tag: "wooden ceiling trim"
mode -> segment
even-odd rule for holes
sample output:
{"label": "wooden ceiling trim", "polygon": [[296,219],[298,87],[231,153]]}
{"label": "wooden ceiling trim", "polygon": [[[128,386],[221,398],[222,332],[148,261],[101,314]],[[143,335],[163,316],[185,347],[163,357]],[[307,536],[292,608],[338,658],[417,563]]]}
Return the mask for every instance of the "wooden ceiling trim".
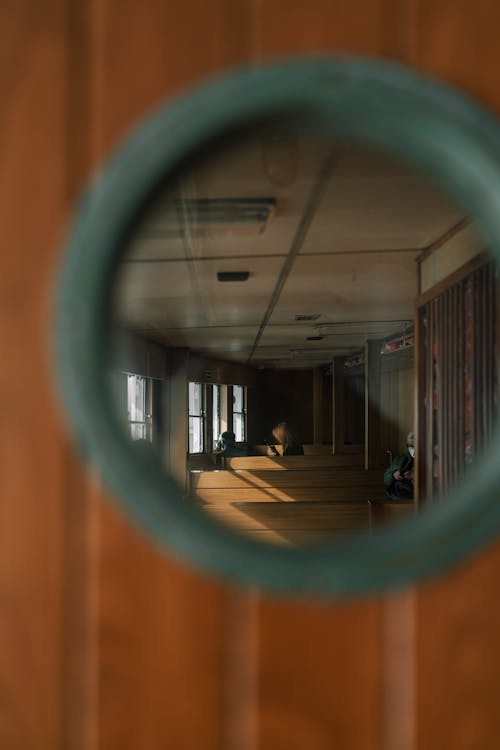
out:
{"label": "wooden ceiling trim", "polygon": [[472,220],[471,217],[466,216],[461,219],[428,245],[420,254],[416,260],[419,264],[433,252],[442,246],[451,239],[458,234],[470,224]]}

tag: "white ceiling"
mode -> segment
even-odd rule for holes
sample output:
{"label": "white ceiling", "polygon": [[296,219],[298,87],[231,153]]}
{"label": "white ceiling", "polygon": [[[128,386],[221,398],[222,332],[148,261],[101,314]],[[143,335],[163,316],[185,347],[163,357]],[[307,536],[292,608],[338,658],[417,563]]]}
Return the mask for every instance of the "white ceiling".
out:
{"label": "white ceiling", "polygon": [[[390,157],[352,146],[334,149],[325,140],[290,136],[279,141],[261,133],[219,150],[189,166],[177,184],[164,192],[139,224],[120,265],[116,285],[116,308],[119,321],[156,341],[242,361],[265,366],[303,366],[330,361],[333,355],[348,353],[361,347],[370,334],[362,328],[354,333],[337,331],[316,342],[306,339],[318,333],[316,326],[337,321],[411,321],[417,289],[416,256],[460,220],[464,213],[424,175]],[[277,204],[263,232],[241,225],[200,229],[194,222],[186,222],[183,233],[165,218],[172,215],[172,201],[206,198],[251,198],[274,198]],[[218,282],[217,271],[249,271],[248,282]],[[320,316],[312,323],[295,322],[294,315],[306,313]],[[333,153],[333,167],[320,186],[321,172]],[[308,209],[310,222],[297,246],[297,238]],[[395,329],[390,323],[380,326],[377,336]]]}

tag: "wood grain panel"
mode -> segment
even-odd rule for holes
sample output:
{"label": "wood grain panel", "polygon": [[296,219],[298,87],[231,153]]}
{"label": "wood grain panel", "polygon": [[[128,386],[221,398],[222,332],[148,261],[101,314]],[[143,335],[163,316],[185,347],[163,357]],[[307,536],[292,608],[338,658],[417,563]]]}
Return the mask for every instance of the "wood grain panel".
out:
{"label": "wood grain panel", "polygon": [[354,52],[367,55],[378,55],[382,54],[383,38],[383,0],[363,0],[362,5],[355,6],[350,0],[316,0],[306,3],[301,0],[255,0],[252,4],[253,12],[253,22],[252,51],[255,58],[287,57],[305,53],[316,54],[323,52]]}
{"label": "wood grain panel", "polygon": [[[266,599],[260,607],[260,682],[259,749],[298,750],[308,746],[320,750],[333,747],[377,750],[382,744],[382,713],[383,675],[381,643],[383,608],[380,600],[370,599],[354,604],[326,604],[305,602],[299,598],[285,602]],[[377,0],[369,0],[360,7],[348,0],[305,3],[298,0],[267,0],[254,3],[254,24],[253,53],[258,59],[291,56],[301,53],[346,52],[378,56],[384,51],[383,4]]]}
{"label": "wood grain panel", "polygon": [[[332,445],[322,444],[303,444],[304,454],[305,456],[314,455],[332,455],[333,451]],[[259,455],[268,455],[269,446],[264,444],[252,445],[252,451]],[[279,445],[275,445],[275,446],[279,453],[283,448]]]}
{"label": "wood grain panel", "polygon": [[380,647],[383,626],[380,602],[369,599],[359,602],[336,604],[315,602],[305,599],[283,600],[264,598],[260,611],[260,748],[280,750],[302,750],[309,747],[319,750],[329,750],[333,747],[372,749],[381,747],[382,727],[382,651]]}
{"label": "wood grain panel", "polygon": [[382,476],[380,470],[340,469],[309,471],[294,470],[277,472],[272,470],[238,471],[204,471],[191,473],[191,487],[196,488],[216,488],[220,487],[231,488],[262,487],[302,487],[306,488],[319,487],[363,487],[380,484]]}
{"label": "wood grain panel", "polygon": [[497,32],[500,22],[500,5],[494,0],[481,0],[472,6],[467,0],[418,0],[418,8],[416,20],[418,27],[418,38],[415,64],[422,70],[444,79],[468,92],[497,112],[500,110],[500,93],[497,74],[499,62],[498,37]]}
{"label": "wood grain panel", "polygon": [[[233,596],[219,585],[209,582],[160,554],[108,504],[101,505],[99,647],[99,743],[103,747],[138,748],[221,748],[226,740],[225,718],[230,700],[224,688],[227,641],[232,643],[231,679],[245,679],[247,665],[234,643],[239,634],[232,634],[233,621],[224,614]],[[189,0],[183,3],[154,0],[146,5],[131,1],[104,0],[92,9],[94,57],[101,62],[95,73],[94,132],[97,159],[108,152],[118,139],[157,103],[225,66],[235,64],[248,55],[247,2]],[[247,731],[247,714],[242,710],[243,731]]]}
{"label": "wood grain panel", "polygon": [[0,439],[0,747],[7,748],[62,747],[66,706],[63,675],[66,655],[61,645],[65,637],[63,602],[65,587],[65,538],[67,510],[61,428],[55,415],[47,364],[46,335],[49,314],[39,280],[47,278],[66,205],[64,152],[60,149],[66,135],[66,109],[65,68],[67,51],[62,4],[54,0],[35,10],[29,2],[1,4],[0,29],[3,64],[0,69],[0,215],[2,234],[0,286],[0,345],[3,357],[0,373],[1,406]]}
{"label": "wood grain panel", "polygon": [[[308,747],[319,748],[342,747],[374,750],[382,746],[383,729],[382,702],[384,677],[382,635],[384,628],[382,601],[370,598],[356,604],[324,604],[297,600],[284,603],[266,599],[261,606],[261,644],[260,747],[291,750]],[[302,52],[346,52],[373,55],[397,53],[399,60],[410,55],[410,35],[395,35],[405,22],[401,9],[386,8],[387,3],[374,0],[363,3],[361,7],[347,1],[303,3],[298,0],[277,0],[254,4],[254,54],[260,58],[293,55]],[[393,669],[395,685],[401,676]]]}
{"label": "wood grain panel", "polygon": [[278,457],[272,457],[262,456],[234,458],[225,459],[224,463],[227,469],[238,470],[269,470],[284,471],[292,469],[305,470],[315,470],[329,468],[355,466],[359,466],[361,471],[363,460],[363,454],[337,454],[335,455],[292,456]]}
{"label": "wood grain panel", "polygon": [[381,368],[380,341],[374,340],[368,340],[365,345],[365,469],[372,469],[384,466],[383,448],[380,443],[381,403]]}
{"label": "wood grain panel", "polygon": [[351,527],[351,520],[363,519],[363,525],[368,526],[369,507],[367,502],[337,503],[315,502],[290,504],[278,503],[274,504],[242,501],[234,503],[230,506],[212,504],[206,506],[206,511],[223,520],[239,516],[241,523],[240,528],[255,529],[262,527],[300,529],[303,523],[305,528],[309,528],[331,530],[331,529]]}
{"label": "wood grain panel", "polygon": [[498,543],[458,570],[423,587],[418,591],[417,604],[417,677],[418,749],[433,750],[442,746],[444,736],[448,747],[460,750],[495,747],[499,742],[498,709],[500,702],[500,607],[498,603],[498,594],[500,562],[500,547]]}
{"label": "wood grain panel", "polygon": [[344,502],[348,503],[357,500],[384,499],[385,491],[382,485],[376,486],[359,488],[355,487],[347,488],[340,487],[286,488],[262,488],[232,489],[217,488],[207,489],[200,488],[197,492],[197,497],[205,502],[211,502],[223,503],[244,501],[249,502],[261,502],[287,504],[292,504],[298,502],[311,502],[316,500]]}
{"label": "wood grain panel", "polygon": [[[466,89],[497,110],[500,106],[498,29],[500,8],[495,0],[469,3],[465,0],[367,0],[359,5],[349,0],[247,0],[121,1],[21,0],[2,4],[0,30],[0,216],[3,244],[0,280],[1,391],[0,452],[0,693],[0,746],[9,750],[37,748],[224,748],[241,750],[349,748],[378,750],[400,718],[387,710],[384,654],[387,619],[411,652],[412,638],[403,638],[415,625],[409,606],[401,619],[378,598],[340,603],[271,598],[227,590],[168,559],[130,526],[79,466],[61,428],[51,391],[46,342],[49,312],[46,302],[58,253],[57,242],[70,205],[89,172],[127,130],[162,99],[209,74],[243,60],[287,56],[300,52],[345,51],[403,58]],[[490,748],[498,746],[497,707],[500,699],[498,574],[500,547],[495,546],[455,572],[417,590],[417,714],[418,748]],[[410,658],[391,662],[391,695],[405,690],[410,717],[414,674]]]}
{"label": "wood grain panel", "polygon": [[168,559],[150,545],[108,504],[103,504],[101,515],[101,538],[99,636],[99,746],[124,748],[149,747],[199,748],[201,742],[205,748],[220,748],[222,743],[223,711],[223,640],[227,632],[224,626],[225,593],[220,585],[205,579]]}
{"label": "wood grain panel", "polygon": [[148,0],[147,11],[134,0],[101,0],[96,3],[94,14],[102,44],[99,56],[102,67],[102,99],[100,103],[101,143],[104,153],[109,148],[156,105],[198,83],[209,76],[248,59],[250,54],[250,41],[249,0],[219,0],[209,3],[199,0],[174,1]]}
{"label": "wood grain panel", "polygon": [[[498,586],[498,571],[500,560],[500,548],[497,544],[458,570],[417,591],[417,701],[416,705],[418,745],[419,750],[433,750],[443,745],[461,750],[496,746],[499,741],[498,708],[500,698],[499,641],[498,637],[500,609],[495,591]],[[500,93],[497,73],[500,63],[500,49],[496,32],[500,19],[500,5],[494,0],[483,0],[472,7],[466,0],[418,0],[418,42],[415,63],[420,69],[442,77],[473,95],[498,113],[500,109]]]}
{"label": "wood grain panel", "polygon": [[206,505],[204,510],[220,522],[228,525],[247,535],[253,536],[272,531],[283,541],[294,544],[311,544],[338,540],[370,529],[370,512],[369,505],[366,501],[348,503],[316,502],[289,504],[274,504],[255,502],[240,502],[229,505],[218,504]]}

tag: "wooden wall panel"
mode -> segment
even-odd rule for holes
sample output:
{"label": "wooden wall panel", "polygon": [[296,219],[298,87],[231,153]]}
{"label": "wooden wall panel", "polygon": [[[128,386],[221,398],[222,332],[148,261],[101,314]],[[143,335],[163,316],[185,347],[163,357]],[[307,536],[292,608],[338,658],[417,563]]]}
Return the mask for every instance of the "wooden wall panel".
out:
{"label": "wooden wall panel", "polygon": [[357,5],[350,0],[315,0],[311,3],[300,0],[255,0],[251,3],[253,19],[252,54],[255,59],[280,58],[304,54],[355,52],[361,55],[380,55],[383,50],[384,25],[383,0],[365,0]]}
{"label": "wooden wall panel", "polygon": [[282,421],[290,422],[300,442],[306,444],[313,442],[313,370],[290,370],[281,372],[270,370],[256,372],[256,387],[248,389],[248,439],[251,444],[260,444],[272,438],[272,429],[275,424]]}
{"label": "wooden wall panel", "polygon": [[[225,607],[231,607],[231,595],[219,584],[211,583],[160,554],[113,508],[105,502],[100,506],[98,649],[98,746],[127,748],[156,747],[221,749],[225,743],[225,717],[228,711],[225,691],[225,650],[232,637],[232,620],[225,618]],[[103,0],[94,4],[91,17],[93,56],[100,66],[91,70],[92,110],[91,114],[95,156],[98,161],[133,126],[159,102],[208,75],[248,57],[247,2],[167,2],[156,0],[146,3]],[[239,658],[236,654],[231,669],[238,676]]]}
{"label": "wooden wall panel", "polygon": [[[261,605],[259,641],[260,645],[260,739],[259,750],[338,747],[377,750],[382,747],[384,734],[381,708],[383,699],[382,637],[384,608],[381,600],[371,599],[354,604],[306,604],[299,598],[285,603],[267,598]],[[348,0],[318,0],[311,4],[297,0],[268,0],[253,3],[254,17],[253,54],[258,59],[295,56],[303,53],[346,52],[378,56],[383,50],[382,3],[378,0],[366,0],[360,8]]]}
{"label": "wooden wall panel", "polygon": [[383,368],[381,375],[381,397],[380,442],[381,454],[386,464],[389,458],[384,452],[389,449],[394,456],[405,451],[406,440],[408,432],[414,430],[414,372],[412,366],[407,364],[398,365],[396,360],[389,367]]}
{"label": "wooden wall panel", "polygon": [[381,373],[380,340],[368,340],[365,345],[365,376],[364,380],[365,392],[365,469],[382,468],[385,464],[383,451],[384,447],[380,445],[381,411]]}
{"label": "wooden wall panel", "polygon": [[[0,429],[0,694],[0,744],[3,749],[153,747],[242,749],[343,747],[359,750],[397,747],[399,712],[387,710],[386,693],[407,695],[405,750],[441,748],[489,748],[498,745],[497,710],[499,696],[497,575],[500,547],[494,547],[460,569],[418,589],[410,607],[399,611],[396,597],[339,604],[258,598],[257,593],[235,592],[203,578],[158,552],[124,519],[77,462],[59,423],[51,390],[46,335],[49,322],[47,303],[60,234],[71,203],[87,176],[126,131],[160,100],[211,73],[243,60],[288,56],[301,52],[342,51],[394,57],[449,79],[499,110],[499,7],[495,0],[480,0],[472,6],[465,0],[318,0],[306,3],[301,0],[151,0],[146,4],[131,0],[40,0],[36,3],[21,1],[2,4],[0,61],[0,215],[3,237],[0,333],[4,360],[0,375],[2,398]],[[408,658],[388,661],[394,632],[400,633]],[[415,626],[417,687],[413,706],[411,646]]]}
{"label": "wooden wall panel", "polygon": [[[333,453],[341,453],[344,448],[345,442],[345,433],[344,429],[345,423],[345,391],[344,360],[342,357],[334,357],[333,362],[333,382],[332,395],[333,407],[332,411]],[[363,410],[363,421],[364,419],[364,408]]]}
{"label": "wooden wall panel", "polygon": [[[433,750],[444,745],[461,750],[496,746],[499,742],[498,711],[500,692],[499,628],[500,608],[496,594],[500,561],[500,545],[496,544],[460,569],[419,589],[417,593],[418,675],[417,684],[418,749]],[[500,19],[500,7],[495,0],[482,0],[472,7],[466,0],[455,2],[443,0],[418,0],[418,41],[414,63],[420,69],[442,77],[476,97],[499,114],[500,110],[500,96],[497,71],[500,65],[500,50],[496,32]]]}
{"label": "wooden wall panel", "polygon": [[494,0],[480,0],[472,6],[468,0],[417,0],[416,26],[417,43],[414,63],[421,70],[442,78],[466,91],[497,112],[500,112],[500,91],[498,85],[498,73],[499,57],[497,29],[500,23],[500,5]]}
{"label": "wooden wall panel", "polygon": [[99,119],[98,130],[103,154],[121,137],[156,105],[198,83],[202,79],[247,60],[250,55],[249,43],[251,26],[249,13],[251,0],[219,0],[209,3],[199,0],[174,1],[148,0],[147,9],[135,0],[94,0],[93,21],[99,49],[95,52],[101,65],[97,74],[100,78]]}
{"label": "wooden wall panel", "polygon": [[0,346],[2,353],[0,381],[0,747],[5,748],[63,747],[65,697],[61,678],[64,667],[64,624],[66,500],[64,495],[65,459],[60,426],[54,412],[46,350],[49,313],[39,281],[48,277],[60,226],[67,208],[65,189],[65,154],[60,145],[65,141],[66,109],[65,69],[67,48],[61,2],[46,2],[43,14],[34,13],[29,3],[10,3],[1,7],[2,64],[0,71],[0,220],[2,228],[0,288]]}
{"label": "wooden wall panel", "polygon": [[114,509],[103,504],[101,519],[101,557],[99,571],[100,595],[99,618],[99,746],[106,748],[169,747],[182,748],[218,748],[222,747],[224,659],[221,645],[227,634],[224,621],[224,593],[220,586],[199,576],[170,560],[151,546],[124,521]]}
{"label": "wooden wall panel", "polygon": [[382,748],[383,728],[383,651],[381,647],[383,634],[382,606],[375,600],[337,604],[299,600],[275,600],[264,598],[260,606],[259,715],[259,748],[267,750],[300,750],[309,747],[319,750],[334,748]]}
{"label": "wooden wall panel", "polygon": [[419,750],[437,750],[445,745],[456,750],[481,750],[497,746],[499,742],[498,707],[500,703],[500,607],[498,603],[498,594],[500,562],[500,546],[496,544],[457,570],[422,587],[418,591],[416,624],[418,635],[416,659],[418,668],[416,713],[418,718],[417,733]]}

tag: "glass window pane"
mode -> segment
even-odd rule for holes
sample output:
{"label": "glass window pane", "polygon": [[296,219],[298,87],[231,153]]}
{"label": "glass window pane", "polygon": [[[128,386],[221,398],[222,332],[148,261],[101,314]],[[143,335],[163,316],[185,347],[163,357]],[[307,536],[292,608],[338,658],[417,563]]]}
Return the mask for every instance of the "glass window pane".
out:
{"label": "glass window pane", "polygon": [[142,440],[146,439],[146,425],[139,423],[131,423],[130,426],[130,431],[132,440]]}
{"label": "glass window pane", "polygon": [[199,453],[203,452],[203,420],[199,417],[193,417],[189,416],[189,453]]}
{"label": "glass window pane", "polygon": [[236,413],[233,416],[233,430],[235,434],[236,442],[242,442],[245,440],[244,419],[244,415]]}
{"label": "glass window pane", "polygon": [[243,387],[235,385],[233,388],[233,404],[234,404],[233,408],[235,412],[243,412],[243,406],[244,408],[243,399]]}
{"label": "glass window pane", "polygon": [[189,414],[197,416],[201,416],[202,412],[202,385],[198,383],[190,382],[189,385]]}
{"label": "glass window pane", "polygon": [[145,378],[134,375],[128,375],[127,384],[127,394],[128,416],[128,421],[144,421],[146,413],[146,397]]}
{"label": "glass window pane", "polygon": [[213,420],[212,424],[213,438],[214,446],[217,441],[219,437],[221,428],[220,413],[220,386],[215,385],[212,389],[212,406]]}
{"label": "glass window pane", "polygon": [[152,430],[153,392],[152,379],[143,376],[126,374],[127,402],[127,416],[129,425],[130,435],[133,440],[147,440],[151,442],[153,437]]}
{"label": "glass window pane", "polygon": [[190,382],[188,387],[189,391],[189,412],[190,414],[194,413],[195,390],[195,383],[191,382]]}

